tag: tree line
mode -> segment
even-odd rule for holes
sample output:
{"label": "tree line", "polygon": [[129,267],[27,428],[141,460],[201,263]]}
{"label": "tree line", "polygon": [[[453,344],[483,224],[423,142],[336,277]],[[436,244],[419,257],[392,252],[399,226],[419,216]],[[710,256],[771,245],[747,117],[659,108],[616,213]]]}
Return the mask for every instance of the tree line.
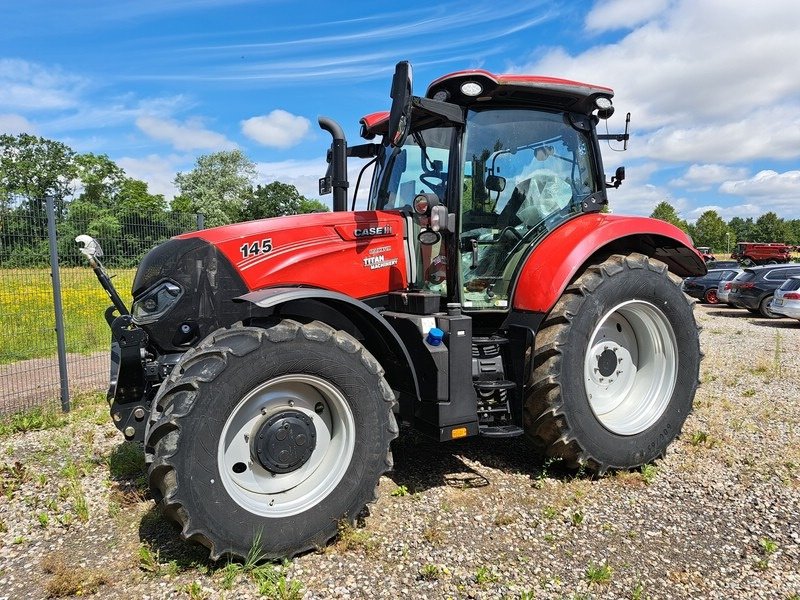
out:
{"label": "tree line", "polygon": [[800,219],[783,219],[773,212],[764,213],[756,219],[735,217],[726,222],[715,210],[708,210],[702,213],[695,223],[691,224],[681,218],[674,207],[666,201],[661,201],[649,216],[671,223],[691,235],[696,247],[709,247],[716,253],[726,253],[734,248],[737,242],[777,242],[795,246],[800,244]]}
{"label": "tree line", "polygon": [[328,211],[320,201],[303,197],[294,186],[277,181],[264,185],[255,185],[256,165],[240,150],[224,151],[200,156],[191,170],[177,173],[174,182],[179,194],[169,203],[162,194],[151,193],[146,182],[128,176],[125,171],[105,154],[79,153],[61,142],[23,133],[18,135],[0,135],[0,267],[43,265],[48,259],[47,224],[45,213],[46,198],[53,197],[56,215],[59,255],[69,263],[78,258],[75,236],[86,233],[99,239],[109,260],[118,265],[135,264],[143,253],[160,240],[197,227],[197,214],[201,214],[205,227],[211,227],[246,220],[284,215]]}

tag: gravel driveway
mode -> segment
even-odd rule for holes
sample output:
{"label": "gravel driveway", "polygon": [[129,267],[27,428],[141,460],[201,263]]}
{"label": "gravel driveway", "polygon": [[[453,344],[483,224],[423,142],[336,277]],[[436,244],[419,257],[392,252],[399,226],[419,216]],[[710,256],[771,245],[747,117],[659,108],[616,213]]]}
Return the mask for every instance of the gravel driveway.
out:
{"label": "gravel driveway", "polygon": [[[530,460],[522,440],[436,444],[406,432],[394,446],[395,470],[381,480],[378,499],[360,528],[344,530],[335,544],[275,568],[286,582],[296,581],[303,589],[292,597],[291,585],[260,589],[274,597],[341,598],[800,598],[800,324],[796,321],[759,319],[742,310],[697,306],[705,355],[694,413],[664,459],[637,472],[593,478]],[[20,434],[0,440],[4,490],[0,502],[0,598],[41,598],[54,591],[60,567],[51,565],[56,555],[66,570],[98,577],[82,591],[103,598],[258,598],[260,588],[247,573],[226,580],[224,564],[208,563],[204,550],[182,541],[156,511],[132,469],[125,470],[126,447],[98,408],[96,414],[58,430]],[[83,490],[86,512],[79,501]]]}

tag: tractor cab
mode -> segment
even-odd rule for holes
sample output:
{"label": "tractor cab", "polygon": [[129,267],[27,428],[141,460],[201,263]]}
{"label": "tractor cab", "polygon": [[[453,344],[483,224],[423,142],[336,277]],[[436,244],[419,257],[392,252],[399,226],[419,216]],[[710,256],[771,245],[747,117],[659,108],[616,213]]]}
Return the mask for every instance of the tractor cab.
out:
{"label": "tractor cab", "polygon": [[414,288],[441,295],[448,303],[459,303],[466,310],[508,310],[516,274],[524,256],[549,232],[580,213],[598,211],[607,201],[595,123],[613,114],[611,89],[546,77],[497,75],[484,71],[464,71],[440,77],[430,85],[424,98],[410,96],[410,68],[401,62],[392,85],[393,111],[373,114],[362,119],[362,134],[367,140],[382,134],[384,143],[373,145],[377,156],[369,198],[368,210],[400,210],[407,217],[412,271],[410,281]]}

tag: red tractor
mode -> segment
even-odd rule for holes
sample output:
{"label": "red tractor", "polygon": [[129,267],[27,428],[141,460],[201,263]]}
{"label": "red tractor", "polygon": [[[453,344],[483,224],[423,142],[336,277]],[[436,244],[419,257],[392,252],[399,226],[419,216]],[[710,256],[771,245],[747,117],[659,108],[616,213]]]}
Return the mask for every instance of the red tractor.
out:
{"label": "red tractor", "polygon": [[[321,192],[333,191],[333,212],[247,222],[181,235],[153,249],[140,263],[133,285],[131,310],[122,303],[98,261],[93,240],[84,250],[114,304],[106,313],[113,332],[111,416],[127,440],[143,440],[151,488],[165,513],[181,525],[183,536],[209,546],[212,557],[247,555],[255,540],[266,557],[287,557],[328,543],[343,520],[353,521],[374,496],[379,477],[392,467],[390,445],[403,423],[438,440],[528,436],[532,457],[543,454],[596,472],[637,467],[662,455],[683,426],[695,396],[701,354],[692,305],[680,289],[681,277],[706,273],[704,263],[686,235],[665,221],[603,214],[608,188],[620,186],[622,168],[606,183],[598,141],[628,139],[628,133],[597,135],[596,124],[613,113],[610,88],[547,77],[493,74],[479,69],[446,75],[431,83],[424,98],[412,95],[409,63],[399,63],[393,80],[391,111],[362,118],[364,144],[348,147],[339,125],[322,117],[319,125],[332,134],[328,175],[320,181]],[[370,159],[374,166],[366,210],[347,211],[347,157]]]}

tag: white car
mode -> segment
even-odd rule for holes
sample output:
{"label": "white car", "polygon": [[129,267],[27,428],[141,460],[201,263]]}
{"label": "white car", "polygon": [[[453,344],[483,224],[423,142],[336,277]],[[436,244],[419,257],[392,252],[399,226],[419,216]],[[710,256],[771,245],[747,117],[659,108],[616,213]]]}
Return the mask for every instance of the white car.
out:
{"label": "white car", "polygon": [[[733,277],[726,280],[719,281],[717,292],[717,297],[720,304],[728,304],[728,298],[731,288]],[[742,271],[741,269],[737,269],[737,277]]]}
{"label": "white car", "polygon": [[796,319],[800,319],[800,276],[793,276],[785,281],[780,288],[775,291],[770,310],[775,313],[784,316]]}

